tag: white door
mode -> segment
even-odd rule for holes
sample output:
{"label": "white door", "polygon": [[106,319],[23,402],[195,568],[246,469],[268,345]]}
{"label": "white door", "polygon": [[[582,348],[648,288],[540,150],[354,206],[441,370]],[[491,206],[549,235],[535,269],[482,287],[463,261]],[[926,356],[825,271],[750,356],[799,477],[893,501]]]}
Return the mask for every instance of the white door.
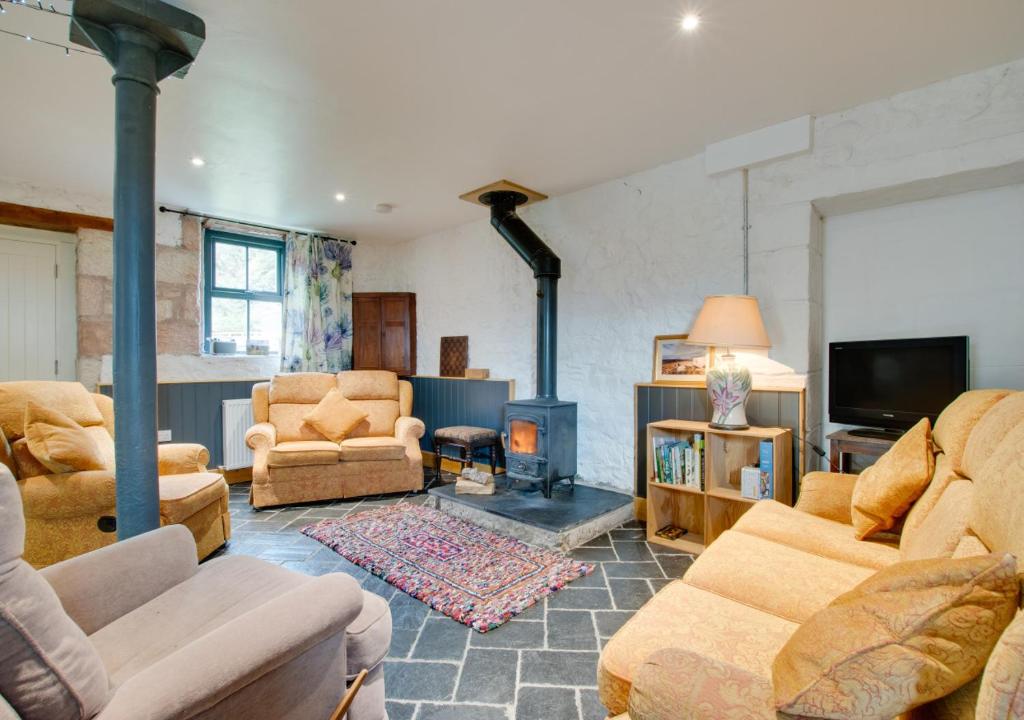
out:
{"label": "white door", "polygon": [[61,324],[66,332],[68,311],[74,317],[74,306],[68,307],[66,283],[60,283],[59,272],[73,273],[73,268],[61,267],[61,259],[67,256],[67,241],[57,234],[0,227],[0,381],[44,379],[74,379],[75,369],[68,366],[66,349],[70,341],[62,336]]}

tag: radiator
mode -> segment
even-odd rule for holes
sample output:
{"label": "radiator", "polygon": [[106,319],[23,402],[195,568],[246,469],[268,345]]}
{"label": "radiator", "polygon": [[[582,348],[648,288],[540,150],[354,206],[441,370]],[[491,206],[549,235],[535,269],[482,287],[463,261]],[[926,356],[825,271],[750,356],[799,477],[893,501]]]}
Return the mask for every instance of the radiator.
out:
{"label": "radiator", "polygon": [[230,470],[251,467],[253,463],[253,451],[246,446],[245,439],[246,432],[254,423],[252,408],[252,403],[250,399],[231,399],[223,401],[223,465],[225,469]]}

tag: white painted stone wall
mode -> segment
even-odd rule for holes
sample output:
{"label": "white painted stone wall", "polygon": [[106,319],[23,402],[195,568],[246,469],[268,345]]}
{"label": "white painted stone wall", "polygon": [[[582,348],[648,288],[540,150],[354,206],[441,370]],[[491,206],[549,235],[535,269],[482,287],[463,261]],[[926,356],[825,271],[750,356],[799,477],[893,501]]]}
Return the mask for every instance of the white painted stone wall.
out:
{"label": "white painted stone wall", "polygon": [[[705,294],[738,292],[741,288],[741,185],[739,172],[707,177],[701,155],[556,198],[523,210],[523,216],[562,258],[564,276],[560,287],[559,396],[580,402],[580,472],[585,480],[630,491],[633,483],[632,384],[651,378],[653,335],[686,331]],[[975,173],[979,182],[1006,165],[1024,162],[1024,60],[932,85],[817,119],[812,153],[750,169],[751,229],[750,291],[759,297],[773,346],[769,357],[807,378],[809,436],[820,440],[823,354],[823,270],[821,205],[834,209],[866,192],[876,192],[882,205],[906,185],[931,180],[931,192],[942,194],[943,178]],[[372,289],[417,292],[419,371],[436,374],[440,335],[470,335],[470,365],[490,368],[493,376],[516,378],[519,397],[533,394],[534,284],[528,269],[483,220],[378,250],[389,269]]]}
{"label": "white painted stone wall", "polygon": [[[1017,316],[1018,308],[1024,308],[1024,236],[1024,186],[1020,184],[831,217],[825,222],[825,297],[824,342],[934,336],[954,334],[971,336],[971,386],[1024,388],[1024,324]],[[827,381],[821,409],[827,415]],[[826,432],[842,427],[826,423]]]}

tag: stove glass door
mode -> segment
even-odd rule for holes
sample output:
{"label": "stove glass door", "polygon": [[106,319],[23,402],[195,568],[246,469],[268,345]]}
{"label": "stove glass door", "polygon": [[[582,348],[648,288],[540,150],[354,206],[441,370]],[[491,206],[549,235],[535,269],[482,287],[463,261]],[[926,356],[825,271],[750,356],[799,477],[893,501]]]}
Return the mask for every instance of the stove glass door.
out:
{"label": "stove glass door", "polygon": [[509,421],[510,437],[510,452],[514,453],[536,455],[538,450],[538,427],[537,423],[527,420],[521,419],[512,419]]}

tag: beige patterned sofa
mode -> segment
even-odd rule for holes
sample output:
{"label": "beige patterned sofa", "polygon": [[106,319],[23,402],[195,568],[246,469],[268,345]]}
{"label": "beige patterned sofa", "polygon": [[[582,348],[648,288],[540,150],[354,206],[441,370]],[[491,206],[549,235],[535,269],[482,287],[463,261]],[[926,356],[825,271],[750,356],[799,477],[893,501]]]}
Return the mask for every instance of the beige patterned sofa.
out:
{"label": "beige patterned sofa", "polygon": [[[850,510],[856,476],[815,472],[804,477],[795,509],[769,500],[756,504],[700,555],[684,576],[663,588],[618,631],[602,651],[598,673],[601,700],[611,714],[638,720],[677,720],[681,718],[736,718],[764,720],[775,718],[772,670],[774,659],[798,627],[836,598],[884,568],[900,561],[1006,552],[1024,559],[1024,392],[977,390],[962,394],[936,421],[933,436],[936,469],[929,485],[904,518],[902,533],[879,540],[855,540]],[[948,696],[915,709],[913,718],[1024,718],[1024,614],[1019,613],[997,646],[984,675]],[[999,669],[992,669],[1000,652]]]}
{"label": "beige patterned sofa", "polygon": [[[253,479],[250,500],[254,507],[261,507],[423,489],[422,455],[419,442],[425,431],[423,422],[411,417],[413,397],[411,382],[399,380],[395,373],[386,371],[344,371],[336,375],[324,373],[300,373],[277,375],[269,382],[256,384],[252,391],[254,426],[247,432],[246,441],[254,451]],[[304,420],[330,390],[335,388],[367,414],[367,418],[339,443],[329,440]]]}
{"label": "beige patterned sofa", "polygon": [[[113,470],[114,411],[112,398],[101,394],[92,394],[78,382],[34,381],[0,382],[0,462],[8,467],[17,479],[27,521],[25,559],[36,567],[43,567],[116,542],[115,528],[104,526],[103,519],[116,517],[116,482]],[[158,444],[160,517],[162,525],[181,524],[187,527],[195,540],[199,559],[205,558],[230,539],[231,531],[227,486],[221,474],[206,471],[210,453],[203,445],[184,443]],[[33,456],[25,436],[24,421],[26,406],[30,401],[62,413],[80,425],[98,445],[106,448],[108,469],[54,473]]]}

